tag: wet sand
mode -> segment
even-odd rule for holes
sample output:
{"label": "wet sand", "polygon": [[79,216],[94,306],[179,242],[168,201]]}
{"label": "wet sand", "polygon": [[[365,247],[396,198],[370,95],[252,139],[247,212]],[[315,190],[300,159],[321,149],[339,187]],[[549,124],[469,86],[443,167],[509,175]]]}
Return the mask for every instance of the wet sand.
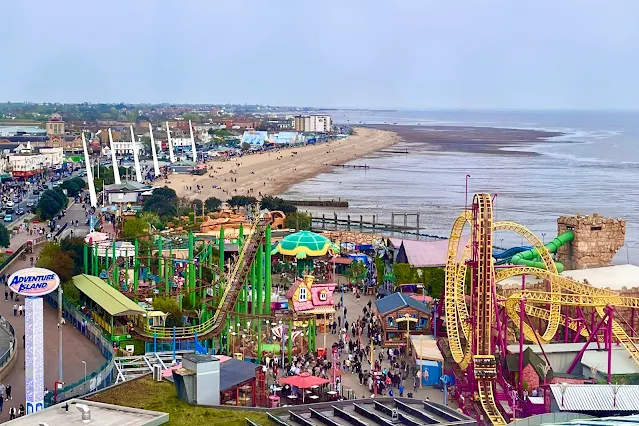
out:
{"label": "wet sand", "polygon": [[[342,164],[388,147],[400,141],[395,132],[369,128],[355,128],[356,134],[344,140],[253,154],[231,158],[225,161],[213,160],[207,163],[209,169],[205,175],[174,174],[170,176],[168,186],[176,191],[179,197],[196,198],[204,200],[209,197],[216,197],[224,201],[235,195],[249,195],[258,198],[265,195],[276,195],[285,191],[288,187],[331,169],[333,164]],[[165,185],[159,182],[157,186]],[[197,191],[197,184],[201,189]]]}
{"label": "wet sand", "polygon": [[536,144],[545,142],[551,137],[563,136],[561,132],[485,127],[457,126],[415,126],[393,125],[375,125],[374,128],[395,132],[403,140],[402,148],[426,149],[430,151],[437,151],[505,155],[526,155],[530,156],[539,155],[537,152],[523,151],[519,149]]}

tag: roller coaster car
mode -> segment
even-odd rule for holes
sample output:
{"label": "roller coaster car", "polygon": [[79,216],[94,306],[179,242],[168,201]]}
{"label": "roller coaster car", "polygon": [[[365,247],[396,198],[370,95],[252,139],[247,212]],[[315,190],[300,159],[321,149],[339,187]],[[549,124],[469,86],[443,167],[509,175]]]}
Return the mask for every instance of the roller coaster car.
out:
{"label": "roller coaster car", "polygon": [[473,357],[474,363],[474,373],[475,379],[481,380],[490,379],[495,379],[497,375],[496,365],[496,361],[494,355],[476,355]]}

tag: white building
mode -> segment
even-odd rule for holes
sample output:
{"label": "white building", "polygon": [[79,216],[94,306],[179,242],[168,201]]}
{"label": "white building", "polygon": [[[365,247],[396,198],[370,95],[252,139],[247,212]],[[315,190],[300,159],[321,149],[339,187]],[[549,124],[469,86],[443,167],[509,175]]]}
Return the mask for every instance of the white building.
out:
{"label": "white building", "polygon": [[191,147],[191,141],[190,137],[171,137],[171,142],[174,148],[175,147]]}
{"label": "white building", "polygon": [[[133,149],[134,143],[130,141],[113,141],[113,145],[117,155],[133,155]],[[136,142],[135,145],[138,150],[138,155],[144,155],[144,147],[140,142]]]}
{"label": "white building", "polygon": [[23,153],[9,155],[8,159],[8,163],[14,177],[19,177],[28,178],[40,173],[43,169],[54,168],[61,165],[64,160],[63,148],[42,148],[39,153],[35,154]]}
{"label": "white building", "polygon": [[331,131],[332,122],[331,121],[331,117],[327,115],[301,115],[294,117],[294,126],[296,131],[303,132],[320,132],[327,133]]}

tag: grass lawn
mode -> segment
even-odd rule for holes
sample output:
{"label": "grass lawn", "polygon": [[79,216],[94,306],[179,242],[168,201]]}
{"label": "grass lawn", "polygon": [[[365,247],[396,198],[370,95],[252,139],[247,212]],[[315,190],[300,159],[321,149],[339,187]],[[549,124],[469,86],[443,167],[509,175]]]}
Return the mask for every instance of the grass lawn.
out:
{"label": "grass lawn", "polygon": [[154,382],[150,375],[123,384],[99,393],[87,399],[105,403],[169,413],[169,421],[166,425],[183,426],[214,425],[227,426],[246,425],[245,418],[249,418],[262,425],[271,424],[265,413],[235,410],[216,409],[199,407],[190,405],[178,398],[173,384],[167,381],[159,382]]}

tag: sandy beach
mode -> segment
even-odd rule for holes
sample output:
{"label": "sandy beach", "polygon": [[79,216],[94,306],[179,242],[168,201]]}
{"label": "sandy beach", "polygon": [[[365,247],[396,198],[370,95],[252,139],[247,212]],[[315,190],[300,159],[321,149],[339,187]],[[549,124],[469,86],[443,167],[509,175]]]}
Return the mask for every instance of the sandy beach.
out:
{"label": "sandy beach", "polygon": [[267,195],[276,195],[282,193],[290,186],[331,169],[331,164],[342,164],[390,146],[400,141],[398,136],[395,132],[368,128],[355,128],[355,134],[344,140],[305,146],[282,149],[277,151],[264,152],[231,158],[224,161],[218,160],[208,161],[208,173],[200,176],[183,174],[174,174],[170,176],[167,186],[175,190],[179,197],[205,199],[213,196],[225,201],[234,195],[249,195],[258,198]]}

